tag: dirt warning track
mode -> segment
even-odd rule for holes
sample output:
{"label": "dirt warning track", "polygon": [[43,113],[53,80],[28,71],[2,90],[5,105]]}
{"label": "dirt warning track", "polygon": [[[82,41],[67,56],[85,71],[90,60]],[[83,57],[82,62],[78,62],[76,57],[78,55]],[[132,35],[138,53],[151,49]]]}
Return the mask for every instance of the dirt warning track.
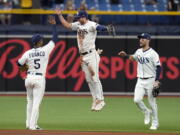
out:
{"label": "dirt warning track", "polygon": [[154,132],[150,133],[135,133],[119,132],[96,132],[92,131],[94,132],[78,131],[55,131],[51,130],[53,131],[44,130],[38,131],[22,130],[0,130],[0,135],[180,135],[180,134],[176,134],[166,133],[162,134],[164,133],[152,133]]}

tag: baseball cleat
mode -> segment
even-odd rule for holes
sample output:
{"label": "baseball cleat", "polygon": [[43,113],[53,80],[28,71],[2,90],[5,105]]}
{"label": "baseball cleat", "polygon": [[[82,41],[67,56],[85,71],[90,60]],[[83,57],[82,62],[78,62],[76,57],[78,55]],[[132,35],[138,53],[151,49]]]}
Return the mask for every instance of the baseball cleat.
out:
{"label": "baseball cleat", "polygon": [[145,112],[144,115],[145,116],[144,120],[144,124],[147,125],[151,122],[150,121],[151,111],[149,110]]}
{"label": "baseball cleat", "polygon": [[152,124],[150,128],[150,130],[157,130],[159,126],[159,125]]}
{"label": "baseball cleat", "polygon": [[93,100],[91,108],[91,111],[94,111],[95,109],[96,104],[96,100]]}
{"label": "baseball cleat", "polygon": [[105,105],[105,104],[104,100],[97,100],[96,103],[96,107],[95,105],[94,111],[98,111],[102,110],[102,109]]}
{"label": "baseball cleat", "polygon": [[42,130],[44,129],[40,128],[37,124],[35,128],[30,128],[32,129],[28,128],[31,130]]}
{"label": "baseball cleat", "polygon": [[36,126],[36,130],[44,130],[38,126]]}

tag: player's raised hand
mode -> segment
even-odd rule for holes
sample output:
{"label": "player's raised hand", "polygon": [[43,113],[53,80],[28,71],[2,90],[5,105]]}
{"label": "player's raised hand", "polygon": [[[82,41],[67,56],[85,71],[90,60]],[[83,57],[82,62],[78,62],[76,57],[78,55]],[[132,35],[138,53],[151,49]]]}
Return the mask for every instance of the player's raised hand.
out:
{"label": "player's raised hand", "polygon": [[51,24],[55,25],[56,23],[55,16],[49,15],[48,18],[48,22]]}
{"label": "player's raised hand", "polygon": [[118,55],[123,57],[127,56],[127,53],[123,51],[120,51],[118,54]]}
{"label": "player's raised hand", "polygon": [[60,8],[56,8],[55,11],[57,15],[61,15],[62,14],[62,10]]}

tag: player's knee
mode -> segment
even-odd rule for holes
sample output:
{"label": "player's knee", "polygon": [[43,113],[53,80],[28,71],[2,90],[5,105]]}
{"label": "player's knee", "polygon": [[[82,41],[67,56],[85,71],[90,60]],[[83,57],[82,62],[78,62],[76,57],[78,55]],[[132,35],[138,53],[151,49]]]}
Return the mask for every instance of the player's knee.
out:
{"label": "player's knee", "polygon": [[86,82],[89,83],[91,83],[91,79],[90,78],[86,78]]}
{"label": "player's knee", "polygon": [[27,98],[27,102],[33,101],[33,97],[32,96],[28,96]]}
{"label": "player's knee", "polygon": [[134,103],[138,104],[139,103],[143,100],[139,98],[134,98]]}
{"label": "player's knee", "polygon": [[34,106],[33,109],[34,112],[38,112],[39,111],[39,107],[38,106]]}
{"label": "player's knee", "polygon": [[92,78],[91,82],[94,83],[100,83],[100,80],[97,78]]}

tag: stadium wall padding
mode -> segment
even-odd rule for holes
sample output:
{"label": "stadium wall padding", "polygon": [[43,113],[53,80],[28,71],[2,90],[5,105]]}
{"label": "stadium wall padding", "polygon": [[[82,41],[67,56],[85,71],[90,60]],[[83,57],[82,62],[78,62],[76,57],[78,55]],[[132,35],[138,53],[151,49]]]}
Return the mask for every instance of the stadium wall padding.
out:
{"label": "stadium wall padding", "polygon": [[[133,92],[136,82],[136,62],[132,62],[126,59],[123,59],[117,55],[119,51],[123,50],[130,54],[134,54],[135,50],[139,48],[139,44],[137,39],[133,38],[123,38],[119,39],[115,38],[98,38],[96,41],[97,48],[103,49],[103,53],[101,56],[100,71],[99,75],[102,82],[103,88],[105,92]],[[51,55],[47,71],[46,80],[46,91],[51,92],[85,92],[89,91],[88,87],[85,80],[84,75],[80,68],[79,55],[77,47],[77,43],[76,38],[62,38],[57,42],[56,46]],[[19,74],[18,67],[16,63],[19,57],[21,56],[23,52],[31,48],[31,37],[24,38],[20,38],[14,37],[6,38],[0,38],[0,92],[15,91],[25,91],[24,82],[25,81],[21,78],[26,74],[24,73]],[[163,71],[161,75],[161,79],[163,84],[162,89],[163,92],[180,92],[180,84],[179,86],[180,78],[180,55],[179,51],[180,45],[180,39],[162,39],[164,38],[156,39],[157,38],[151,40],[151,46],[159,53],[163,67]],[[49,38],[45,38],[43,42],[48,44]]]}

